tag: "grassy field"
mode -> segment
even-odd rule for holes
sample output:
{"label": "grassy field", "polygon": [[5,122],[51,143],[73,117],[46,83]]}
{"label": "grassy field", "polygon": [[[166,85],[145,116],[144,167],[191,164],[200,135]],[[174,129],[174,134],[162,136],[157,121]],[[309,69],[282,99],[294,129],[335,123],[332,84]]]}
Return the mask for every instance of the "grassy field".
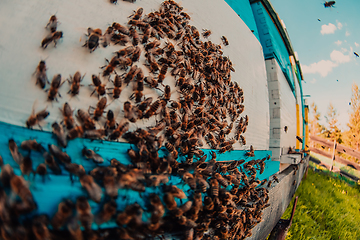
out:
{"label": "grassy field", "polygon": [[[299,196],[298,202],[292,225],[285,240],[300,240],[304,239],[329,240],[341,239],[346,240],[360,240],[360,189],[359,185],[353,182],[341,180],[333,174],[322,170],[314,169],[310,167],[307,178],[303,180],[296,192],[294,196]],[[292,208],[294,199],[293,199],[282,218],[286,219],[290,218]]]}

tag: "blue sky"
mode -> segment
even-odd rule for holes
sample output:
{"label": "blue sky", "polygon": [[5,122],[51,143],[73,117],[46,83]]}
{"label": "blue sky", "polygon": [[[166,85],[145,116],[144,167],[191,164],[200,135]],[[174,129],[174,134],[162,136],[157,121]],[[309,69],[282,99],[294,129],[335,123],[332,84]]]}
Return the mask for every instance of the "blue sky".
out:
{"label": "blue sky", "polygon": [[360,0],[342,0],[336,1],[334,8],[324,8],[324,1],[320,0],[271,0],[273,7],[285,24],[294,49],[297,53],[300,61],[305,82],[303,82],[304,95],[312,95],[308,99],[309,106],[314,101],[318,106],[321,116],[321,121],[325,124],[325,117],[330,102],[334,105],[339,115],[339,127],[343,130],[348,129],[346,125],[348,121],[350,109],[349,103],[351,98],[351,88],[353,81],[360,86],[359,69],[359,63],[360,59],[354,55],[354,51],[360,53],[360,15],[359,17],[360,4]]}

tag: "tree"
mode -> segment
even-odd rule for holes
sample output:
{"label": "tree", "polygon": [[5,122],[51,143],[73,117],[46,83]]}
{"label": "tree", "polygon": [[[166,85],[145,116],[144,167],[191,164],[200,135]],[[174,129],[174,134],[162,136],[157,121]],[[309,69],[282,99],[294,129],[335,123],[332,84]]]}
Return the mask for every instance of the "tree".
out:
{"label": "tree", "polygon": [[317,105],[313,102],[311,105],[313,118],[310,122],[311,126],[311,135],[318,135],[324,132],[325,128],[319,123],[321,114],[320,113],[318,110],[318,109]]}
{"label": "tree", "polygon": [[353,83],[352,86],[351,108],[351,112],[349,117],[349,121],[348,125],[349,129],[347,136],[348,136],[347,143],[350,147],[354,148],[359,151],[360,143],[360,93],[358,85],[355,83]]}
{"label": "tree", "polygon": [[337,111],[334,107],[332,103],[330,102],[327,113],[327,115],[325,116],[327,124],[329,125],[329,129],[327,129],[325,133],[326,137],[331,139],[332,140],[336,140],[338,144],[339,143],[342,143],[341,135],[341,131],[338,127],[338,118],[337,120],[338,115]]}

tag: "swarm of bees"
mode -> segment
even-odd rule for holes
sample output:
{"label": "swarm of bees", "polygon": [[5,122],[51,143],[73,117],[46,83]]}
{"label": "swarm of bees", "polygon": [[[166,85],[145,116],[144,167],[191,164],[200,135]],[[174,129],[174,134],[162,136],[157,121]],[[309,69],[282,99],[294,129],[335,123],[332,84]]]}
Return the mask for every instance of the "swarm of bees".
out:
{"label": "swarm of bees", "polygon": [[[24,229],[19,221],[13,226],[4,226],[2,232],[6,234],[20,234],[27,231],[43,240],[54,233],[47,227],[51,225],[54,230],[61,229],[70,234],[73,239],[86,239],[95,237],[127,239],[145,239],[169,233],[175,235],[181,233],[185,239],[244,239],[251,235],[251,229],[261,220],[262,210],[269,206],[268,191],[256,177],[257,173],[263,174],[266,158],[248,161],[240,160],[228,162],[216,162],[217,155],[233,150],[233,144],[246,145],[245,134],[249,121],[248,116],[241,116],[244,110],[244,93],[237,82],[231,81],[231,72],[235,71],[229,58],[224,56],[220,46],[210,41],[202,41],[196,27],[190,25],[190,17],[179,4],[172,0],[165,0],[159,10],[145,14],[142,8],[137,9],[129,18],[127,26],[114,22],[103,34],[101,29],[88,28],[88,38],[83,46],[92,52],[99,48],[114,45],[122,46],[102,68],[102,74],[91,76],[91,94],[98,97],[98,103],[87,110],[81,109],[74,110],[67,101],[60,110],[64,119],[51,125],[59,146],[49,144],[47,150],[36,142],[30,141],[22,144],[24,150],[42,152],[45,161],[34,170],[30,156],[23,158],[14,141],[9,142],[9,149],[15,161],[20,165],[23,175],[39,174],[45,182],[48,173],[58,174],[67,171],[72,182],[79,180],[88,196],[65,200],[59,204],[58,210],[51,219],[40,214],[33,221],[32,230]],[[113,141],[125,140],[134,146],[126,152],[132,164],[125,165],[116,159],[110,159],[110,166],[101,165],[106,162],[95,150],[84,148],[80,150],[84,158],[98,166],[87,172],[82,165],[73,163],[70,156],[63,150],[71,140],[80,137]],[[15,175],[10,165],[3,165],[0,177],[4,188],[10,188],[25,204],[23,211],[17,204],[10,207],[12,212],[28,213],[37,208],[24,178]],[[119,212],[116,202],[119,189],[127,189],[144,194],[147,188],[159,188],[159,192],[144,196],[150,200],[146,209],[133,202]],[[109,109],[108,98],[116,103],[125,88],[133,90],[133,94],[123,103],[120,122],[113,110]],[[50,102],[60,97],[61,75],[54,75],[47,97]],[[82,86],[81,82],[85,76],[78,71],[69,80],[71,96],[77,96]],[[50,114],[45,109],[37,113],[33,112],[26,123],[29,128],[37,125]],[[37,84],[44,88],[47,82],[45,61],[41,61],[36,70]],[[90,228],[93,222],[99,225],[115,220],[119,228],[107,230],[107,234]],[[169,182],[171,176],[179,177],[190,189],[187,193]],[[58,19],[52,15],[47,26],[55,34]],[[99,212],[93,212],[89,204],[88,198],[97,203],[102,202]],[[209,160],[201,148],[207,145],[213,150]],[[137,121],[156,123],[143,128],[137,128]],[[143,223],[143,211],[151,212],[149,220]],[[202,36],[207,39],[213,32],[203,28]],[[255,157],[254,150],[251,146],[245,157]],[[19,228],[17,232],[7,233],[7,228]],[[154,92],[151,97],[145,95],[145,89]],[[222,36],[223,45],[229,45],[226,37]],[[140,63],[141,55],[145,55],[145,63]],[[168,84],[172,79],[175,84],[175,88]],[[56,39],[44,41],[45,46]],[[165,152],[165,157],[160,157],[160,151]],[[110,81],[113,86],[107,88]]]}

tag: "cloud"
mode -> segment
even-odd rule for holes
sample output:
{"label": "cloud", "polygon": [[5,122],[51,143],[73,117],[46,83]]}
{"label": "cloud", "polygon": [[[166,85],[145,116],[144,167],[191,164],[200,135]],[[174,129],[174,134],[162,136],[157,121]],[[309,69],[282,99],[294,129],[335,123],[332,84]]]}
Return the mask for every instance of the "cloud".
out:
{"label": "cloud", "polygon": [[344,48],[341,48],[341,52],[343,53],[348,52],[348,49]]}
{"label": "cloud", "polygon": [[310,81],[311,84],[315,84],[317,80],[314,78],[313,77],[312,81]]}
{"label": "cloud", "polygon": [[336,20],[337,24],[337,28],[340,30],[343,26],[342,23],[341,23],[337,21]]}
{"label": "cloud", "polygon": [[351,59],[349,55],[345,55],[341,52],[336,50],[333,50],[330,55],[331,60],[332,60],[337,63],[345,63],[350,61]]}
{"label": "cloud", "polygon": [[337,28],[334,24],[330,23],[327,25],[325,24],[321,26],[321,33],[322,35],[327,34],[333,34]]}
{"label": "cloud", "polygon": [[333,68],[338,66],[338,63],[336,63],[330,60],[322,60],[318,62],[310,64],[309,66],[305,65],[301,65],[301,66],[303,73],[318,73],[323,77],[327,76],[329,72],[331,72]]}
{"label": "cloud", "polygon": [[334,43],[339,46],[342,44],[342,43],[343,42],[339,40]]}
{"label": "cloud", "polygon": [[348,31],[346,31],[345,36],[350,36],[350,32]]}
{"label": "cloud", "polygon": [[359,47],[359,44],[356,42],[354,43],[356,47]]}

